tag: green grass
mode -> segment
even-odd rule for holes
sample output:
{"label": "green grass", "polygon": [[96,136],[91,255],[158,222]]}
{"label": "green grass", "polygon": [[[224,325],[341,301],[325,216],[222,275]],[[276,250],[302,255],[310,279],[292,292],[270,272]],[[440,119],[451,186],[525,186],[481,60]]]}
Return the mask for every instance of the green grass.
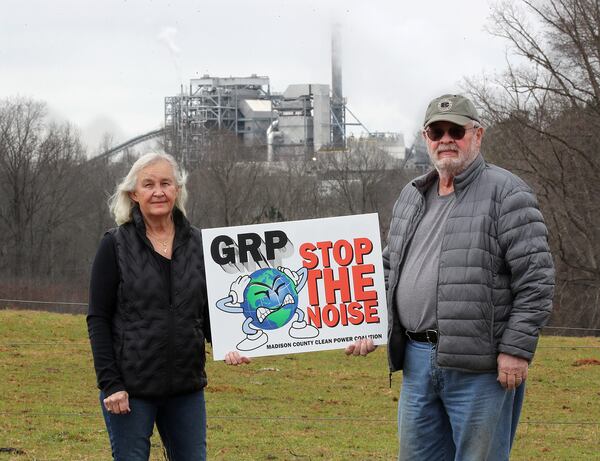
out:
{"label": "green grass", "polygon": [[[230,367],[208,360],[209,385],[206,391],[208,418],[208,447],[210,460],[394,460],[397,449],[395,418],[400,375],[394,375],[390,390],[384,347],[367,358],[346,357],[341,350],[255,359],[248,367]],[[12,453],[0,452],[0,460],[110,460],[110,451],[100,411],[84,316],[18,311],[0,311],[0,449],[14,448]],[[542,339],[528,383],[526,402],[513,453],[512,460],[600,460],[600,366],[592,364],[574,365],[579,359],[600,359],[600,338],[546,337]],[[152,460],[162,460],[160,441],[154,437]]]}

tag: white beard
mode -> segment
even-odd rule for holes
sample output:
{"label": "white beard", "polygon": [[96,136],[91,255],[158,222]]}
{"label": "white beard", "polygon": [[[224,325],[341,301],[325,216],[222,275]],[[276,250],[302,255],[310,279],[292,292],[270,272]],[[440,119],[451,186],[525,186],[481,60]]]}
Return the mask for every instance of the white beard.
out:
{"label": "white beard", "polygon": [[[465,150],[460,150],[455,143],[441,145],[432,153],[430,153],[430,157],[436,169],[440,175],[454,177],[466,170],[479,153],[476,147],[476,138],[473,137],[471,145]],[[460,154],[455,158],[445,158],[439,159],[437,155],[439,151],[447,151],[452,150]]]}

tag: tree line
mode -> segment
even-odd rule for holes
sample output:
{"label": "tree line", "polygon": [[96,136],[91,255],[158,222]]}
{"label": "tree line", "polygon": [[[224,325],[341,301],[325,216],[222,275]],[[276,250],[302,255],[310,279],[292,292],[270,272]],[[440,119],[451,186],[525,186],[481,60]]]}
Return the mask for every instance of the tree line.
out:
{"label": "tree line", "polygon": [[[592,0],[525,0],[499,3],[492,13],[490,32],[506,40],[517,59],[500,74],[465,79],[465,89],[479,105],[487,130],[482,149],[487,160],[509,169],[527,180],[536,192],[550,232],[550,242],[557,269],[557,286],[552,325],[600,329],[600,196],[596,189],[599,168],[600,128],[600,2]],[[20,298],[75,301],[85,301],[90,265],[103,232],[114,225],[105,205],[118,180],[125,174],[137,154],[130,150],[115,159],[89,160],[77,132],[70,124],[49,122],[43,102],[14,97],[0,101],[0,287],[0,298]],[[188,213],[192,223],[204,228],[374,212],[378,212],[384,245],[392,206],[401,188],[419,172],[405,169],[368,140],[349,141],[348,151],[319,154],[316,159],[265,162],[261,149],[243,144],[228,132],[210,132],[196,145],[186,146],[195,162],[187,161],[189,198]]]}
{"label": "tree line", "polygon": [[[85,301],[91,264],[99,241],[105,231],[115,225],[108,211],[107,200],[139,154],[130,150],[112,158],[88,158],[77,131],[69,124],[48,121],[45,103],[22,98],[0,100],[0,231],[4,238],[0,247],[0,298],[63,301]],[[266,162],[264,149],[245,145],[229,132],[207,132],[201,143],[186,147],[193,161],[186,161],[188,197],[187,212],[192,224],[204,228],[314,218],[381,211],[382,233],[386,232],[393,203],[400,189],[410,179],[410,172],[393,167],[393,159],[367,140],[351,141],[348,152],[331,152],[317,161],[291,158],[275,162]],[[154,150],[162,150],[164,146],[158,144]],[[171,152],[177,159],[179,152]]]}

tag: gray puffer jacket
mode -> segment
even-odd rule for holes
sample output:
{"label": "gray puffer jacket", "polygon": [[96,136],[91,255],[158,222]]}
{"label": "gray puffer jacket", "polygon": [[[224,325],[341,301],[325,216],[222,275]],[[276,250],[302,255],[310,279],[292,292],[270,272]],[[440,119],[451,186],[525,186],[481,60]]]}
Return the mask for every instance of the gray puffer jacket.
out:
{"label": "gray puffer jacket", "polygon": [[[502,352],[532,361],[540,330],[547,321],[551,310],[554,287],[554,268],[547,240],[547,230],[532,189],[523,181],[508,171],[485,163],[480,154],[471,165],[454,180],[456,200],[446,223],[439,262],[437,320],[439,332],[437,351],[437,362],[439,366],[475,372],[495,371],[497,354]],[[406,337],[399,321],[394,294],[406,250],[425,211],[425,192],[436,180],[437,172],[433,171],[409,183],[402,191],[394,207],[388,238],[388,245],[383,252],[388,308],[388,358],[391,372],[402,369]]]}

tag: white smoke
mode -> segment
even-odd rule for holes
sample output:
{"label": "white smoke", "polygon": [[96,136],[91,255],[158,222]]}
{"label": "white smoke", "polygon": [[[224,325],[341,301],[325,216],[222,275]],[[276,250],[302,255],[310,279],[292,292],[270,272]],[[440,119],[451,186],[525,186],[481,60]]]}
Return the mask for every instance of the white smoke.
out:
{"label": "white smoke", "polygon": [[181,52],[180,48],[179,48],[175,42],[175,37],[177,34],[177,29],[173,27],[164,27],[161,31],[158,36],[158,40],[164,43],[167,47],[174,55],[179,56]]}
{"label": "white smoke", "polygon": [[180,84],[182,82],[182,76],[180,59],[181,51],[175,40],[178,32],[176,28],[171,26],[163,27],[157,37],[158,41],[164,44],[168,49],[174,64],[178,79]]}

